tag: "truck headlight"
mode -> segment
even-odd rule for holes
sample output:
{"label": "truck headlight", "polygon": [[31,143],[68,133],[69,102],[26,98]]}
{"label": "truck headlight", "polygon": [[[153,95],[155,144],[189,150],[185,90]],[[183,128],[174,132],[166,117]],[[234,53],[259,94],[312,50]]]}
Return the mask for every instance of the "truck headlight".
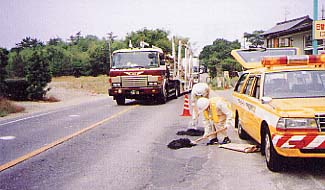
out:
{"label": "truck headlight", "polygon": [[112,86],[115,87],[121,87],[121,83],[112,83]]}
{"label": "truck headlight", "polygon": [[148,85],[151,86],[157,86],[158,84],[158,82],[148,82]]}
{"label": "truck headlight", "polygon": [[281,118],[278,120],[277,127],[277,128],[282,129],[317,129],[317,123],[315,119],[313,118]]}

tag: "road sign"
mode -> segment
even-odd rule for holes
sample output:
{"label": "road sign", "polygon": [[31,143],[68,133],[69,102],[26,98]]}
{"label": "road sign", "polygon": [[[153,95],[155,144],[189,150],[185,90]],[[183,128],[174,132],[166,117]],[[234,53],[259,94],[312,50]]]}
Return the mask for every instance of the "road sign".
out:
{"label": "road sign", "polygon": [[325,20],[317,20],[315,21],[314,22],[314,39],[325,39]]}

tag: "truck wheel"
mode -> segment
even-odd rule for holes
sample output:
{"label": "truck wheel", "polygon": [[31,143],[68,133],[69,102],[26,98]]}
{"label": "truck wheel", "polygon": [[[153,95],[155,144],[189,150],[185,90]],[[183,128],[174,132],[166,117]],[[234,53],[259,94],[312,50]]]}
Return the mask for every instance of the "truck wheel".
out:
{"label": "truck wheel", "polygon": [[284,158],[276,153],[272,142],[270,133],[268,129],[267,129],[264,136],[264,142],[261,144],[264,145],[265,158],[268,169],[274,172],[278,172],[281,171]]}
{"label": "truck wheel", "polygon": [[180,95],[180,87],[177,85],[175,85],[175,92],[174,99],[177,99]]}
{"label": "truck wheel", "polygon": [[118,105],[125,105],[125,97],[123,96],[118,96],[115,98]]}
{"label": "truck wheel", "polygon": [[160,100],[159,98],[161,104],[165,104],[167,101],[168,94],[167,93],[167,89],[165,88],[163,88],[163,90],[160,96]]}
{"label": "truck wheel", "polygon": [[235,119],[235,126],[236,124],[235,128],[237,128],[238,136],[241,137],[239,138],[244,140],[248,139],[248,135],[243,128],[241,122],[240,124],[239,116],[240,115],[236,114]]}

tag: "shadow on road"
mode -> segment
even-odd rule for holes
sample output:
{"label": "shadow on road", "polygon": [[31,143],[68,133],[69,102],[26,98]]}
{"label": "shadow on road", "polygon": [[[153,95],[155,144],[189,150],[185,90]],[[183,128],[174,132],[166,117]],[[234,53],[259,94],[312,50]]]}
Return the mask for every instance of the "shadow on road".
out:
{"label": "shadow on road", "polygon": [[317,158],[289,158],[285,161],[284,165],[285,165],[283,172],[288,173],[296,174],[301,173],[307,173],[315,175],[315,174],[321,176],[325,176],[325,159]]}

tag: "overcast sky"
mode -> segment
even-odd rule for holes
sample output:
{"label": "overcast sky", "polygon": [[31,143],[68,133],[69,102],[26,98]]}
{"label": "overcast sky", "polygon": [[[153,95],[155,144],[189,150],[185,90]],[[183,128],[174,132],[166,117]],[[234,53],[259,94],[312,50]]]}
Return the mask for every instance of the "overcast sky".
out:
{"label": "overcast sky", "polygon": [[[313,19],[313,0],[0,0],[0,47],[12,48],[24,38],[28,36],[35,38],[45,42],[52,38],[59,37],[65,40],[70,36],[80,31],[83,36],[90,34],[98,36],[100,38],[105,37],[108,32],[113,32],[119,39],[123,39],[128,32],[135,31],[145,28],[152,29],[164,29],[170,31],[171,35],[189,37],[193,47],[197,52],[207,45],[211,44],[216,38],[222,38],[232,41],[237,39],[242,42],[244,32],[252,32],[255,30],[268,30],[278,22],[308,15]],[[325,4],[325,0],[319,0],[319,16],[322,15],[321,9],[323,4]]]}

